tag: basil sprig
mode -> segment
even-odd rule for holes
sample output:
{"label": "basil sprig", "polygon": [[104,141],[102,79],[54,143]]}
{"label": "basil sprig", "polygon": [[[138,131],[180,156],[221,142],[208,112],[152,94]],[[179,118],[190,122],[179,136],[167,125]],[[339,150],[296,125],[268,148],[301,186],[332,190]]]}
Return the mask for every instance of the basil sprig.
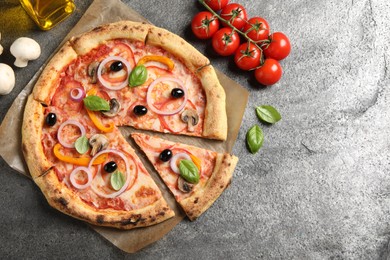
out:
{"label": "basil sprig", "polygon": [[256,113],[259,119],[263,121],[268,123],[273,124],[277,122],[281,119],[281,116],[279,112],[273,107],[269,105],[264,105],[256,107]]}
{"label": "basil sprig", "polygon": [[190,160],[185,160],[185,159],[180,161],[179,166],[180,176],[188,182],[195,184],[199,182],[200,174],[199,176],[199,171],[195,164]]}
{"label": "basil sprig", "polygon": [[89,148],[89,145],[88,138],[84,135],[78,138],[75,143],[75,149],[76,149],[78,153],[83,154],[87,152]]}
{"label": "basil sprig", "polygon": [[250,152],[253,154],[257,153],[263,144],[264,137],[261,128],[257,125],[255,125],[251,127],[247,133],[246,138],[247,144]]}
{"label": "basil sprig", "polygon": [[117,191],[121,189],[123,186],[125,182],[125,178],[122,172],[118,171],[115,171],[115,172],[111,174],[110,180],[112,188]]}
{"label": "basil sprig", "polygon": [[99,98],[101,97],[95,95],[91,95],[84,98],[83,101],[86,108],[91,111],[109,111],[110,109],[110,107],[109,102],[102,98]]}
{"label": "basil sprig", "polygon": [[137,65],[131,72],[129,78],[129,85],[130,87],[134,87],[142,85],[146,81],[147,77],[147,70],[145,66],[143,65]]}

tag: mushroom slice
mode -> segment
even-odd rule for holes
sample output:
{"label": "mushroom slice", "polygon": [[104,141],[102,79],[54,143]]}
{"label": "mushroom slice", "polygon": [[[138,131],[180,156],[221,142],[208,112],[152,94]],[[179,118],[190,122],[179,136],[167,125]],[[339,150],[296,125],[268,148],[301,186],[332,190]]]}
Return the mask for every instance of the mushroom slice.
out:
{"label": "mushroom slice", "polygon": [[105,149],[108,145],[108,139],[105,135],[101,134],[95,134],[89,139],[89,143],[91,146],[92,147],[91,154],[93,156],[100,151]]}
{"label": "mushroom slice", "polygon": [[91,76],[91,81],[89,81],[93,84],[97,83],[97,71],[99,64],[99,62],[97,61],[93,61],[95,62],[90,63],[87,69],[87,73],[90,78]]}
{"label": "mushroom slice", "polygon": [[112,117],[116,116],[119,112],[121,108],[121,105],[117,99],[113,98],[109,101],[110,106],[110,110],[108,111],[102,111],[102,115],[103,114],[108,117]]}
{"label": "mushroom slice", "polygon": [[196,111],[197,110],[190,109],[186,109],[181,115],[181,120],[185,123],[187,123],[187,128],[189,132],[193,132],[194,130],[194,126],[198,124],[199,120],[199,117]]}
{"label": "mushroom slice", "polygon": [[194,184],[188,182],[181,177],[179,175],[177,186],[178,184],[178,189],[181,191],[185,193],[188,193],[192,191],[194,187]]}

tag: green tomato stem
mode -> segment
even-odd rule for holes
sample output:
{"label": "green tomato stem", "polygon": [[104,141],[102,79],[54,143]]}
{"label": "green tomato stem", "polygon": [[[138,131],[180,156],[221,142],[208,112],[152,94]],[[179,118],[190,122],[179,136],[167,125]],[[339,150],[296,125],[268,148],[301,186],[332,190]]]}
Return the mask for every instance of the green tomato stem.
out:
{"label": "green tomato stem", "polygon": [[255,45],[259,50],[261,54],[260,57],[260,66],[262,66],[264,62],[264,57],[262,48],[256,43],[261,42],[267,42],[268,40],[253,41],[252,39],[247,36],[247,34],[239,30],[233,25],[232,26],[231,22],[223,18],[206,4],[204,0],[198,0],[202,5],[216,17],[221,21],[228,25],[229,27],[238,33],[248,41],[248,43],[251,43]]}

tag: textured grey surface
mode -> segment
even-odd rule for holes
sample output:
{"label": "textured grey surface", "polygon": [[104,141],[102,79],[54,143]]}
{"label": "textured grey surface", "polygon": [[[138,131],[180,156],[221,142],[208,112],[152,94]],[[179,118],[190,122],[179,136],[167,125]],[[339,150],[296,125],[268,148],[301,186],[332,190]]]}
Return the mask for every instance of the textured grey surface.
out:
{"label": "textured grey surface", "polygon": [[[386,259],[390,233],[390,162],[389,149],[390,145],[389,54],[390,2],[386,0],[348,0],[336,1],[302,0],[239,1],[246,7],[250,16],[258,15],[267,18],[273,31],[282,31],[290,37],[293,49],[289,57],[283,61],[284,75],[279,83],[267,89],[258,89],[249,74],[237,71],[230,60],[212,55],[207,44],[194,39],[188,28],[191,18],[201,7],[194,1],[179,1],[130,0],[125,2],[154,23],[182,36],[211,58],[213,65],[238,82],[250,91],[250,99],[234,151],[240,159],[232,185],[205,215],[195,222],[183,221],[161,240],[133,255],[124,254],[85,225],[50,208],[36,186],[29,180],[17,174],[0,159],[0,231],[0,258],[96,258],[195,259],[248,259],[252,258],[279,259]],[[48,32],[39,31],[27,20],[22,17],[11,19],[0,18],[0,30],[3,34],[2,42],[6,50],[17,36],[25,35],[35,38],[45,50],[41,57],[26,68],[17,70],[17,85],[11,94],[0,98],[0,115],[2,120],[13,100],[86,9],[90,1],[77,1],[78,10],[69,20]],[[248,154],[245,145],[245,134],[249,127],[259,123],[253,108],[262,104],[271,104],[279,109],[284,119],[273,126],[262,126],[265,136],[264,146],[257,155]],[[10,62],[9,52],[0,57],[0,62]],[[11,25],[14,29],[5,34],[2,29]],[[16,8],[6,1],[0,1],[7,8]]]}

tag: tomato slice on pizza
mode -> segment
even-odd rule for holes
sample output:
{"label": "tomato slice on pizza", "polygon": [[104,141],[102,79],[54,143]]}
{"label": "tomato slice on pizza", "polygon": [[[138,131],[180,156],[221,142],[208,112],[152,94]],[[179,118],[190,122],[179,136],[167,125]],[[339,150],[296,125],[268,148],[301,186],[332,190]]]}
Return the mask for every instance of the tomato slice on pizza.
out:
{"label": "tomato slice on pizza", "polygon": [[205,149],[180,143],[168,141],[161,138],[139,133],[130,134],[137,144],[146,155],[164,182],[188,216],[190,220],[194,220],[210,207],[226,188],[230,184],[233,172],[238,160],[238,158],[229,154],[215,152]]}

